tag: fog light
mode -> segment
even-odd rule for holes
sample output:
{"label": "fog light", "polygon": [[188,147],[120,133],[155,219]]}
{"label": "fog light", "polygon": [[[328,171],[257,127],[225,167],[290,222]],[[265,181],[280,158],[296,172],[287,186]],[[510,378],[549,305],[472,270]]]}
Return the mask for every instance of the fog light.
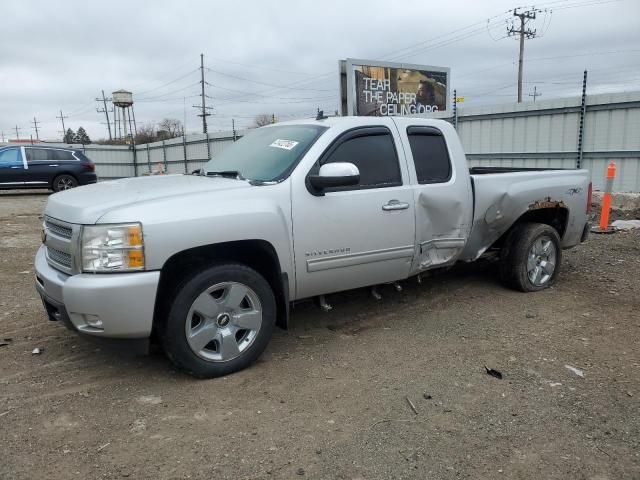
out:
{"label": "fog light", "polygon": [[99,328],[102,329],[103,327],[103,323],[99,316],[90,314],[84,314],[83,316],[86,324],[91,327],[95,328]]}

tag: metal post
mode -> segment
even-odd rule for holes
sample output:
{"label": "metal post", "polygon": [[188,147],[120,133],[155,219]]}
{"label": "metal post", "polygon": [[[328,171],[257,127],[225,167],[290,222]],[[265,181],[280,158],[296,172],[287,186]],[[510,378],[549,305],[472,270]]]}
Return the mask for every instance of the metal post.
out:
{"label": "metal post", "polygon": [[119,137],[117,127],[117,121],[118,109],[119,108],[114,105],[113,116],[113,125],[114,127],[113,132],[113,136],[116,141]]}
{"label": "metal post", "polygon": [[[129,129],[131,137],[131,148],[133,149],[134,159],[135,176],[138,177],[137,158],[137,150],[135,138],[131,126],[131,112],[129,109],[128,116]],[[124,121],[125,119],[125,143],[126,141],[126,128],[127,116],[126,114],[128,109],[123,109],[123,113],[125,116]]]}
{"label": "metal post", "polygon": [[162,143],[163,160],[164,166],[164,173],[168,173],[167,157],[166,152],[166,147],[165,140],[163,140]]}
{"label": "metal post", "polygon": [[232,130],[233,140],[235,143],[236,139],[236,134],[235,121],[236,120],[232,119]]}
{"label": "metal post", "polygon": [[131,108],[131,113],[133,117],[133,121],[135,136],[137,136],[137,127],[135,117],[135,112],[133,106],[133,105],[129,108]]}
{"label": "metal post", "polygon": [[135,145],[132,146],[133,156],[134,176],[137,177],[138,175],[137,155],[137,150],[135,147]]}
{"label": "metal post", "polygon": [[453,124],[455,129],[457,130],[458,122],[457,101],[457,93],[456,89],[454,89],[453,94]]}
{"label": "metal post", "polygon": [[580,169],[582,165],[583,154],[584,136],[584,132],[586,113],[586,97],[587,75],[587,70],[584,71],[582,91],[581,107],[579,124],[578,141],[576,168]]}
{"label": "metal post", "polygon": [[187,153],[186,139],[186,135],[183,135],[183,148],[184,166],[185,174],[188,174],[188,170]]}
{"label": "metal post", "polygon": [[149,172],[150,174],[152,170],[150,158],[150,150],[149,143],[147,143],[146,146],[147,161]]}
{"label": "metal post", "polygon": [[208,160],[211,160],[210,143],[209,139],[209,135],[207,131],[206,135],[206,139],[207,155]]}

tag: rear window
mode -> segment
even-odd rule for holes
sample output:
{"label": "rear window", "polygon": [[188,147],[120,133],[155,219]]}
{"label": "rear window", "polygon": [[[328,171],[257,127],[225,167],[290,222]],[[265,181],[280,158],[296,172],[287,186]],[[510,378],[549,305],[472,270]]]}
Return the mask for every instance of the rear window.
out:
{"label": "rear window", "polygon": [[55,159],[59,161],[65,161],[76,160],[71,151],[59,150],[55,150]]}
{"label": "rear window", "polygon": [[418,181],[420,184],[443,183],[448,181],[451,177],[452,171],[451,164],[445,140],[440,131],[434,128],[426,127],[409,127],[408,132],[408,136],[416,171]]}

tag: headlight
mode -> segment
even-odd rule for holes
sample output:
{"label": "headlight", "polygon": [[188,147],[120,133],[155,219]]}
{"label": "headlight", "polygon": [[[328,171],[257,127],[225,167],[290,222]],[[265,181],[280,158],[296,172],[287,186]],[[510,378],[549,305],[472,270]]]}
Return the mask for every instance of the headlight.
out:
{"label": "headlight", "polygon": [[139,271],[145,269],[144,246],[142,227],[138,222],[132,224],[84,226],[82,230],[82,271],[89,272]]}

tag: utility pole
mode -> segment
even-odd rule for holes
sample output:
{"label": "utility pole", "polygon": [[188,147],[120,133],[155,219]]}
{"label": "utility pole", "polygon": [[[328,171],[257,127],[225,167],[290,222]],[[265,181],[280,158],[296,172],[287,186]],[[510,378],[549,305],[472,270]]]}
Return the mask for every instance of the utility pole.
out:
{"label": "utility pole", "polygon": [[94,99],[99,102],[102,101],[104,108],[102,109],[97,109],[98,114],[99,113],[105,113],[106,118],[106,122],[108,129],[109,138],[110,142],[112,140],[111,127],[108,114],[108,110],[106,102],[113,100],[110,98],[108,99],[105,97],[104,90],[102,90],[102,99],[98,98]]}
{"label": "utility pole", "polygon": [[537,101],[536,100],[536,97],[541,96],[542,96],[542,93],[538,93],[537,90],[537,86],[534,86],[534,90],[533,94],[529,94],[530,97],[533,97],[533,102]]}
{"label": "utility pole", "polygon": [[66,128],[65,130],[64,119],[67,118],[68,118],[68,116],[64,116],[62,110],[60,110],[60,116],[55,117],[59,119],[60,119],[62,123],[62,128],[63,142],[64,142],[66,134]]}
{"label": "utility pole", "polygon": [[5,141],[4,131],[2,131],[0,132],[1,138],[1,142],[4,143]]}
{"label": "utility pole", "polygon": [[19,134],[19,130],[21,130],[21,128],[20,128],[16,125],[14,129],[15,129],[16,135],[16,139],[19,140],[20,140]]}
{"label": "utility pole", "polygon": [[206,106],[206,101],[205,86],[204,69],[204,65],[203,54],[200,55],[201,60],[201,64],[200,68],[201,72],[201,105],[199,106],[193,105],[193,107],[201,109],[201,113],[197,116],[202,117],[202,133],[205,134],[207,133],[207,124],[206,117],[211,115],[207,110],[212,108]]}
{"label": "utility pole", "polygon": [[37,121],[36,117],[34,116],[33,122],[32,122],[36,133],[36,138],[39,142],[39,137],[38,124],[42,122]]}
{"label": "utility pole", "polygon": [[536,29],[525,28],[528,21],[536,18],[537,9],[520,12],[515,8],[512,15],[520,19],[520,26],[518,30],[512,26],[507,29],[507,36],[519,36],[519,57],[518,80],[518,103],[522,103],[522,92],[523,68],[524,40],[535,38],[536,34]]}

